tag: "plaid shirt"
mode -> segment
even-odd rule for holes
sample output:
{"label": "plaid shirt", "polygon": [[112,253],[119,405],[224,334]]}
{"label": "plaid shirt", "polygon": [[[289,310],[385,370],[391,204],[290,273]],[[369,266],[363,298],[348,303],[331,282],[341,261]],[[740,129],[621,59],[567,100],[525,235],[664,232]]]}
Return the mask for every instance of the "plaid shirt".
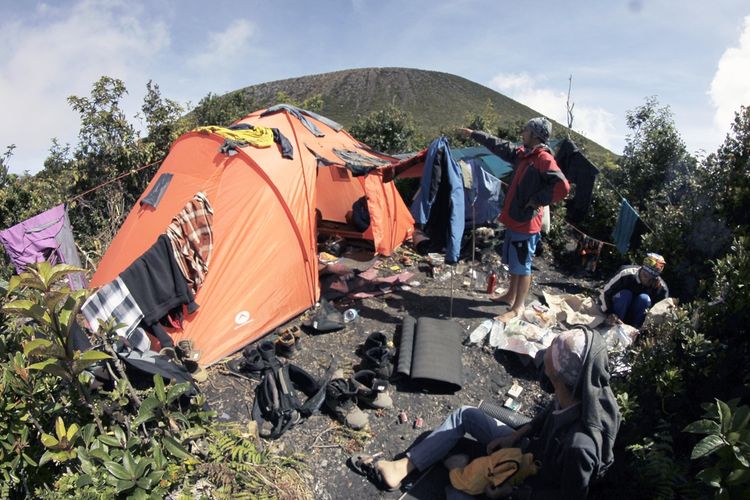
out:
{"label": "plaid shirt", "polygon": [[213,210],[204,192],[199,192],[190,200],[179,214],[175,216],[166,230],[166,234],[171,241],[175,259],[193,293],[197,292],[205,280],[213,246],[213,237],[212,228]]}
{"label": "plaid shirt", "polygon": [[145,315],[131,295],[129,290],[123,281],[118,277],[113,281],[101,287],[85,301],[81,309],[82,313],[86,319],[92,331],[97,331],[102,323],[114,318],[116,324],[123,325],[115,330],[118,336],[125,338],[133,348],[143,352],[150,348],[150,342],[142,329],[137,327]]}

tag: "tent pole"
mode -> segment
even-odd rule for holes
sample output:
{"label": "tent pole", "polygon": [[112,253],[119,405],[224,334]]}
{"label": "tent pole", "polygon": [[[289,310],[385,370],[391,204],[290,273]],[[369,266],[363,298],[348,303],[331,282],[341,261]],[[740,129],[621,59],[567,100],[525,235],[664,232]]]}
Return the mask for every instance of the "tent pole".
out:
{"label": "tent pole", "polygon": [[452,320],[453,300],[453,296],[454,280],[453,282],[454,274],[454,267],[452,264],[450,267],[450,299],[449,316]]}
{"label": "tent pole", "polygon": [[470,293],[473,294],[475,290],[475,284],[474,282],[476,273],[475,268],[475,239],[476,235],[475,230],[476,229],[475,224],[475,200],[472,203],[472,258],[470,272]]}

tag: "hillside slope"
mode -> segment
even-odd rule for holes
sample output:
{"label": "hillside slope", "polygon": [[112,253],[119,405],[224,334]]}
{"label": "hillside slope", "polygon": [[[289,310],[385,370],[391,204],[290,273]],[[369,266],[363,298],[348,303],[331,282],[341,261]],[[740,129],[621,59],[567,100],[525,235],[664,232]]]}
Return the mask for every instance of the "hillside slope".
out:
{"label": "hillside slope", "polygon": [[[465,126],[474,116],[483,114],[490,102],[501,120],[501,125],[507,126],[542,114],[489,88],[458,76],[441,72],[402,68],[361,68],[293,78],[265,83],[239,89],[234,92],[247,92],[260,107],[275,104],[277,93],[282,92],[299,101],[320,93],[324,103],[321,113],[349,127],[355,122],[357,118],[393,104],[412,115],[417,131],[428,139],[435,137],[442,131],[458,126]],[[574,132],[573,139],[596,161],[615,154]],[[563,132],[564,126],[555,122],[553,135],[558,136]]]}

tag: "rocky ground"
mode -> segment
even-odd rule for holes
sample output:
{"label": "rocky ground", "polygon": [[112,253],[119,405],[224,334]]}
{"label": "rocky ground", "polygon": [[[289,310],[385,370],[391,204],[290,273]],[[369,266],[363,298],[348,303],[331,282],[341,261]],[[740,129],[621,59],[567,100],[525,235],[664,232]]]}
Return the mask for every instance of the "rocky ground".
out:
{"label": "rocky ground", "polygon": [[[503,351],[498,351],[486,346],[462,346],[462,357],[465,383],[461,390],[452,394],[438,394],[422,392],[402,383],[391,384],[390,391],[395,406],[388,410],[365,410],[369,415],[369,430],[357,432],[349,430],[324,413],[316,414],[286,433],[279,440],[263,444],[284,453],[302,454],[310,472],[311,487],[315,499],[399,498],[403,492],[388,493],[380,492],[364,478],[351,471],[346,464],[347,457],[356,452],[383,453],[384,458],[391,458],[403,451],[420,435],[439,424],[453,410],[463,405],[477,405],[482,399],[502,405],[507,390],[514,381],[523,387],[521,412],[531,417],[548,398],[539,388],[530,358]],[[381,331],[393,340],[405,314],[417,317],[451,318],[462,327],[465,337],[484,320],[507,310],[487,300],[484,273],[496,256],[491,244],[477,251],[473,266],[470,259],[454,268],[453,277],[447,268],[433,270],[427,260],[410,254],[410,260],[403,252],[382,260],[381,274],[386,275],[406,270],[414,273],[409,286],[377,297],[362,299],[344,299],[334,302],[339,310],[355,308],[360,316],[340,331],[320,334],[303,327],[299,353],[292,361],[314,374],[323,374],[333,353],[347,374],[362,361],[355,352],[370,332]],[[222,363],[209,368],[210,378],[201,386],[221,421],[249,422],[255,384],[249,380],[233,376]],[[574,277],[555,266],[548,255],[536,258],[531,294],[527,302],[542,296],[542,291],[575,293],[594,290],[601,284],[585,277]],[[374,263],[360,252],[349,252],[340,262],[358,269],[366,269]],[[479,283],[471,287],[469,274],[472,268],[479,272]],[[409,418],[406,424],[399,423],[398,414],[404,410]],[[415,428],[414,421],[418,416],[424,420],[423,429]],[[302,325],[307,318],[304,314],[289,325]],[[497,286],[502,290],[504,284],[501,276]]]}

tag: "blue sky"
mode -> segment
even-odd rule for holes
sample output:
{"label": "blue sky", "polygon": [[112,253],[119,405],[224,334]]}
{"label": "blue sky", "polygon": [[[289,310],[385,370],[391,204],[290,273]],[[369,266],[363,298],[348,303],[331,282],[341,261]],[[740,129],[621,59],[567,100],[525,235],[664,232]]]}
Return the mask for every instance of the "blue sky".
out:
{"label": "blue sky", "polygon": [[11,165],[14,172],[38,172],[54,137],[64,143],[75,144],[80,122],[65,100],[70,95],[88,96],[92,83],[104,74],[124,80],[130,93],[124,106],[134,121],[149,78],[159,85],[164,96],[193,105],[209,92],[220,93],[260,82],[359,67],[408,67],[452,73],[493,88],[563,123],[569,75],[573,74],[574,129],[620,154],[626,139],[625,113],[653,96],[672,109],[678,127],[690,151],[714,151],[723,140],[740,105],[750,105],[750,4],[745,0],[711,1],[611,0],[512,2],[497,0],[401,0],[235,1],[93,0],[44,2],[0,0],[0,153],[11,143],[17,146]]}

